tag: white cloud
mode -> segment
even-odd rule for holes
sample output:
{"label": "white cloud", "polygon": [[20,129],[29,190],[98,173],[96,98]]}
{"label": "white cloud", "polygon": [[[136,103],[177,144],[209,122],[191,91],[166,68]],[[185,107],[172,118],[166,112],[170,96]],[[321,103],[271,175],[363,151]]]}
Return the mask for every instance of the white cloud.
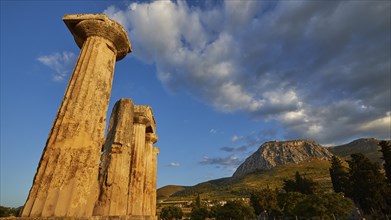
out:
{"label": "white cloud", "polygon": [[214,106],[219,109],[223,111],[231,111],[245,108],[249,106],[252,100],[251,96],[247,93],[245,92],[241,86],[228,81],[228,82],[222,84],[218,90],[214,102]]}
{"label": "white cloud", "polygon": [[158,78],[168,90],[186,92],[223,112],[244,111],[257,120],[276,120],[280,129],[284,131],[286,138],[303,138],[314,139],[323,143],[331,142],[336,143],[360,136],[374,135],[380,138],[390,137],[389,133],[381,132],[387,122],[384,115],[390,111],[390,84],[389,39],[391,2],[342,1],[281,1],[277,2],[253,1],[226,1],[221,4],[209,5],[205,7],[189,6],[192,2],[154,1],[150,3],[132,3],[125,9],[110,7],[104,12],[118,20],[128,31],[135,51],[134,56],[147,63],[156,65]]}
{"label": "white cloud", "polygon": [[179,167],[180,165],[181,164],[174,162],[172,162],[167,165],[170,167]]}
{"label": "white cloud", "polygon": [[307,116],[305,114],[303,109],[299,109],[301,110],[287,112],[283,114],[281,120],[282,120],[287,124],[292,124],[303,123],[308,122]]}
{"label": "white cloud", "polygon": [[74,67],[76,59],[77,58],[75,54],[71,52],[63,51],[65,52],[59,53],[55,53],[48,55],[38,57],[37,60],[51,69],[55,71],[52,80],[57,82],[65,80],[67,76],[71,73],[73,67]]}
{"label": "white cloud", "polygon": [[217,130],[216,130],[212,128],[213,129],[210,129],[209,133],[214,134],[218,133],[217,132]]}
{"label": "white cloud", "polygon": [[239,136],[236,135],[232,136],[231,141],[233,142],[237,142],[243,139],[243,136]]}

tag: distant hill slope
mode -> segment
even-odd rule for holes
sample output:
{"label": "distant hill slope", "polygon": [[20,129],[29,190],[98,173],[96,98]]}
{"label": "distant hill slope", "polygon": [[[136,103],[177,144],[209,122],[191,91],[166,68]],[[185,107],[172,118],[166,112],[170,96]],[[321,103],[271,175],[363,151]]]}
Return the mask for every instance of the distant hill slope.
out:
{"label": "distant hill slope", "polygon": [[215,199],[220,198],[227,198],[241,196],[249,196],[251,192],[258,191],[263,188],[269,187],[273,189],[276,188],[282,188],[283,180],[293,178],[297,170],[308,178],[311,178],[318,182],[323,192],[324,191],[331,190],[332,187],[328,169],[330,166],[329,162],[325,160],[319,160],[315,159],[313,160],[297,164],[291,163],[274,167],[268,170],[258,171],[246,175],[242,177],[236,178],[229,177],[205,182],[189,187],[184,190],[178,191],[171,196],[169,200],[182,200],[188,198],[194,199],[197,194],[202,194],[203,197]]}
{"label": "distant hill slope", "polygon": [[323,160],[329,160],[333,155],[325,148],[320,145],[314,141],[304,140],[292,140],[290,141],[275,141],[267,142],[261,145],[259,149],[253,154],[245,160],[245,162],[241,164],[233,175],[234,178],[245,176],[246,174],[254,172],[258,170],[267,170],[277,166],[292,163],[296,164],[314,159]]}
{"label": "distant hill slope", "polygon": [[190,187],[178,186],[169,186],[163,187],[158,190],[158,194],[165,195],[163,198],[167,198],[168,194],[171,200],[194,199],[197,194],[201,194],[205,197],[210,198],[221,198],[243,196],[248,196],[250,192],[259,190],[268,186],[273,189],[276,188],[282,188],[283,180],[293,178],[296,171],[318,182],[323,191],[333,190],[329,174],[330,163],[328,159],[334,154],[345,159],[350,159],[350,154],[357,153],[362,153],[369,157],[372,161],[380,161],[381,154],[378,150],[378,144],[379,140],[372,138],[362,138],[343,145],[332,147],[323,147],[315,142],[301,140],[277,142],[266,142],[252,155],[246,159],[244,163],[236,170],[241,174],[233,175],[233,177],[222,178],[201,183]]}
{"label": "distant hill slope", "polygon": [[158,200],[165,199],[169,198],[171,196],[177,192],[180,191],[184,190],[190,187],[180,186],[172,185],[169,185],[162,187],[157,190],[157,198]]}
{"label": "distant hill slope", "polygon": [[380,140],[373,138],[362,138],[353,141],[347,144],[345,144],[333,147],[328,147],[328,150],[332,153],[346,160],[346,159],[350,159],[350,155],[354,153],[361,153],[368,157],[371,161],[380,163],[382,154],[381,156],[380,148],[377,144],[382,140]]}

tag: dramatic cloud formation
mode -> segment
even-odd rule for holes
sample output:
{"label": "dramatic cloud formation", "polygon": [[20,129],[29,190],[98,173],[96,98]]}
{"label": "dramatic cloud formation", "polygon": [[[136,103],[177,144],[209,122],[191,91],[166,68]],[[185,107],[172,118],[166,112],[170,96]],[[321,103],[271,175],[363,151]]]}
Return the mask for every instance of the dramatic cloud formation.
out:
{"label": "dramatic cloud formation", "polygon": [[[133,3],[123,10],[111,6],[104,12],[121,23],[128,31],[134,46],[135,56],[144,62],[156,65],[159,79],[167,89],[174,91],[186,90],[188,93],[223,112],[244,111],[257,120],[273,120],[284,133],[284,138],[304,138],[313,139],[323,144],[338,143],[364,136],[383,138],[390,138],[390,103],[391,97],[390,86],[390,1],[227,1],[213,5],[192,6],[183,1],[155,1],[150,3]],[[225,151],[244,151],[248,149],[244,146],[233,149],[226,147]],[[203,164],[225,162],[204,158]]]}
{"label": "dramatic cloud formation", "polygon": [[50,68],[55,71],[55,72],[52,79],[54,81],[64,81],[67,76],[71,71],[75,63],[75,61],[77,57],[74,53],[65,51],[61,53],[55,53],[50,55],[38,57],[37,60]]}

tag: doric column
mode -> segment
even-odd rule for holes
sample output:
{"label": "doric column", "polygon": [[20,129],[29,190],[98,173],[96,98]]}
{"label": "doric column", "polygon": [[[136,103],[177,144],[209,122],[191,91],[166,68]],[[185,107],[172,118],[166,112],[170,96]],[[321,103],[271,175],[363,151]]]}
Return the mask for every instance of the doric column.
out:
{"label": "doric column", "polygon": [[159,152],[159,148],[155,147],[153,147],[152,162],[152,184],[152,193],[151,198],[153,199],[149,202],[151,202],[151,216],[156,216],[156,208],[157,190],[157,156],[160,151]]}
{"label": "doric column", "polygon": [[158,138],[156,134],[152,133],[148,133],[146,134],[145,159],[145,175],[144,190],[143,207],[143,211],[144,215],[151,215],[152,213],[152,207],[151,205],[153,200],[156,200],[156,198],[153,198],[153,179],[157,177],[153,175],[153,144],[157,142]]}
{"label": "doric column", "polygon": [[128,215],[134,215],[138,216],[144,215],[143,210],[143,200],[145,173],[145,149],[146,131],[146,127],[150,125],[150,120],[144,115],[135,113],[134,122],[134,143],[132,151],[131,160],[131,166],[129,184],[128,207]]}
{"label": "doric column", "polygon": [[130,163],[131,147],[133,139],[133,129],[134,105],[131,99],[120,99],[115,105],[112,111],[110,119],[108,131],[101,158],[101,165],[99,175],[100,194],[93,213],[94,216],[110,216],[127,215],[127,202],[129,182]]}
{"label": "doric column", "polygon": [[34,179],[33,184],[23,210],[22,216],[38,217],[59,216],[91,216],[98,194],[98,170],[102,143],[105,127],[105,122],[111,90],[115,61],[124,57],[130,50],[130,42],[124,29],[117,23],[109,19],[104,15],[65,15],[63,19],[74,37],[81,50],[80,54],[49,136]]}

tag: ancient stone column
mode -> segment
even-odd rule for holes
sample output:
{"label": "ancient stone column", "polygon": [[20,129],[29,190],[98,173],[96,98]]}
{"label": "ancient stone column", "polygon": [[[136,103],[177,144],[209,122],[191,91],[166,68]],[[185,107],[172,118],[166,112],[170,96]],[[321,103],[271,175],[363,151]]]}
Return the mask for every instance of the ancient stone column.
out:
{"label": "ancient stone column", "polygon": [[127,215],[127,204],[129,181],[131,147],[133,139],[133,127],[134,105],[131,99],[120,99],[115,105],[112,111],[110,119],[108,131],[101,158],[101,165],[99,175],[99,180],[100,192],[98,201],[95,206],[93,216],[110,216]]}
{"label": "ancient stone column", "polygon": [[144,215],[143,210],[143,200],[145,173],[145,148],[146,130],[147,126],[150,126],[150,119],[145,116],[145,115],[135,111],[134,124],[134,143],[132,151],[131,160],[131,165],[129,185],[128,206],[128,215],[133,215],[140,216]]}
{"label": "ancient stone column", "polygon": [[34,179],[33,184],[23,210],[22,216],[38,217],[59,216],[91,216],[98,196],[98,172],[101,149],[105,126],[105,118],[107,113],[112,84],[115,61],[121,59],[132,50],[126,32],[119,24],[103,15],[88,15],[65,15],[63,19],[81,50],[80,54],[49,136]]}
{"label": "ancient stone column", "polygon": [[157,142],[158,138],[156,134],[152,133],[147,133],[146,136],[145,157],[146,161],[144,162],[146,163],[145,168],[145,177],[144,188],[143,209],[143,213],[145,213],[145,215],[151,215],[152,213],[152,200],[156,200],[156,198],[153,198],[153,188],[157,186],[153,186],[153,179],[157,177],[153,175],[153,158],[154,154],[153,149],[153,144]]}
{"label": "ancient stone column", "polygon": [[150,204],[151,208],[151,213],[150,215],[155,217],[156,215],[156,208],[157,190],[157,156],[159,152],[159,148],[155,147],[153,147],[152,162],[152,175],[151,173],[152,181],[152,192]]}

